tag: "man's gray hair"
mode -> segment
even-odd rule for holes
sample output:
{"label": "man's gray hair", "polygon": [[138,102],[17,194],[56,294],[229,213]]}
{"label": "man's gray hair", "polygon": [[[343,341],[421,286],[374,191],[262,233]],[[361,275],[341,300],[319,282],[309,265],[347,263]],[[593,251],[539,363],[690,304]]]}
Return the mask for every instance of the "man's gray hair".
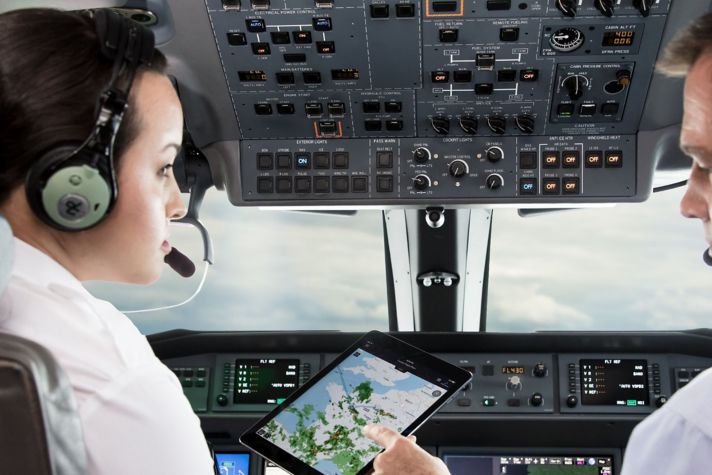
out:
{"label": "man's gray hair", "polygon": [[694,64],[702,54],[708,51],[712,53],[712,13],[708,13],[695,20],[676,35],[666,48],[663,56],[657,65],[658,70],[671,77],[685,77]]}

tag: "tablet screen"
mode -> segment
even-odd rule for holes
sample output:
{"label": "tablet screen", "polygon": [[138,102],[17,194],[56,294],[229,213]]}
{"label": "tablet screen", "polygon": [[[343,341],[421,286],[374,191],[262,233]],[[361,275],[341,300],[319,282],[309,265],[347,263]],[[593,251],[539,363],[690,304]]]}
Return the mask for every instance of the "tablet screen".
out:
{"label": "tablet screen", "polygon": [[257,435],[265,439],[324,474],[356,474],[383,449],[362,435],[362,427],[368,424],[383,424],[401,433],[439,400],[453,382],[438,377],[429,367],[418,367],[417,359],[400,358],[387,351],[380,351],[367,343],[355,350],[304,393],[285,407],[271,420],[257,431]]}

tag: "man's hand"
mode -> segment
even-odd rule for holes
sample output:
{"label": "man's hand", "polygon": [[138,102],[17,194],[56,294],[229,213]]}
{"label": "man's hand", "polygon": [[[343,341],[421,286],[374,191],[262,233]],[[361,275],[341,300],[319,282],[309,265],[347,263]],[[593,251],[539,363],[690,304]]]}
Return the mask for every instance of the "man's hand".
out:
{"label": "man's hand", "polygon": [[407,438],[384,426],[374,425],[369,425],[363,428],[364,435],[386,449],[376,457],[373,464],[374,475],[406,474],[413,475],[451,475],[444,463],[438,458],[431,455],[415,444],[415,435]]}

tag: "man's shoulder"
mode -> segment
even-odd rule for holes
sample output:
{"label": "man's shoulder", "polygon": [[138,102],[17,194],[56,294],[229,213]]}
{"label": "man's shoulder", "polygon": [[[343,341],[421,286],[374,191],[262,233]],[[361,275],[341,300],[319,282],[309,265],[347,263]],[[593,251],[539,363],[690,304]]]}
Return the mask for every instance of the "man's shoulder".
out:
{"label": "man's shoulder", "polygon": [[684,420],[687,425],[696,427],[699,431],[712,440],[712,406],[710,402],[712,399],[712,367],[702,373],[686,386],[676,392],[666,405],[658,411],[662,415],[668,414],[676,416]]}

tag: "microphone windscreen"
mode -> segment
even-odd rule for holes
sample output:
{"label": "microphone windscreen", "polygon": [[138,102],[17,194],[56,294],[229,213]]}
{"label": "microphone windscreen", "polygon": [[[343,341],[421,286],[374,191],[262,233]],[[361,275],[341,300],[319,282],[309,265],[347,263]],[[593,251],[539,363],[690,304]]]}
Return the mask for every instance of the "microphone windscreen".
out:
{"label": "microphone windscreen", "polygon": [[708,266],[712,266],[712,255],[710,255],[710,250],[712,250],[708,248],[707,250],[706,248],[703,254],[703,260]]}
{"label": "microphone windscreen", "polygon": [[183,277],[187,278],[192,276],[195,272],[195,264],[186,256],[179,251],[174,247],[172,247],[171,251],[165,256],[164,261],[166,263],[175,271]]}

